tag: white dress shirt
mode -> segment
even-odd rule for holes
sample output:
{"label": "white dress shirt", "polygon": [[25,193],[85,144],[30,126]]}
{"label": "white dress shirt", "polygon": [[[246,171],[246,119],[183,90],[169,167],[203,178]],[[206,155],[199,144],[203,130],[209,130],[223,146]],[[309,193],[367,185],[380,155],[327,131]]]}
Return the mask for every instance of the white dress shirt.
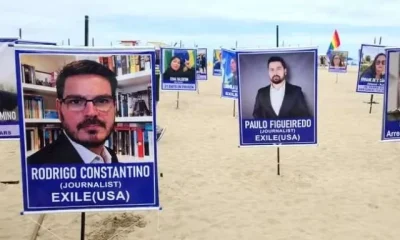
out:
{"label": "white dress shirt", "polygon": [[270,92],[270,99],[272,107],[277,116],[278,115],[281,108],[285,93],[285,86],[286,82],[284,82],[282,86],[279,88],[275,88],[271,83]]}
{"label": "white dress shirt", "polygon": [[104,148],[102,152],[101,156],[96,154],[80,144],[77,143],[71,139],[70,139],[68,135],[64,132],[65,135],[69,140],[75,149],[83,160],[85,164],[97,164],[112,163],[112,157],[111,155],[105,147]]}

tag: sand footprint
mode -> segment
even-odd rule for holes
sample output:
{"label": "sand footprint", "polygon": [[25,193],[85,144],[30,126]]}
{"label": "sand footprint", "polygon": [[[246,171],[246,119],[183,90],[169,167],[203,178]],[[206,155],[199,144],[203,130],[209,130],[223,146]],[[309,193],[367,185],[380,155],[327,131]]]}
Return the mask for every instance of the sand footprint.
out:
{"label": "sand footprint", "polygon": [[89,239],[98,240],[107,240],[116,235],[126,236],[129,233],[134,231],[134,227],[138,227],[143,228],[148,224],[144,219],[144,217],[140,215],[136,215],[129,213],[124,213],[117,215],[111,215],[100,221],[94,224],[94,226],[104,226],[101,228],[94,228],[97,229],[93,232],[89,233]]}
{"label": "sand footprint", "polygon": [[269,224],[273,225],[277,225],[281,223],[279,220],[270,218],[267,220]]}
{"label": "sand footprint", "polygon": [[380,207],[377,205],[372,203],[368,203],[367,206],[370,208],[374,209],[378,209]]}

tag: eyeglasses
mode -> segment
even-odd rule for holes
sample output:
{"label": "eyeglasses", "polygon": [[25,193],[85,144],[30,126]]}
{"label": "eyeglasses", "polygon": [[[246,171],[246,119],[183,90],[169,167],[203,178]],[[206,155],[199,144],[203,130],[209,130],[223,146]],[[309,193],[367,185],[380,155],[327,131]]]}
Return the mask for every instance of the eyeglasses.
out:
{"label": "eyeglasses", "polygon": [[114,101],[113,97],[109,96],[101,96],[95,98],[91,100],[81,97],[68,97],[64,99],[61,99],[61,103],[62,102],[66,104],[68,110],[73,111],[82,111],[85,109],[88,102],[92,102],[98,111],[106,112],[110,110],[114,103]]}
{"label": "eyeglasses", "polygon": [[377,60],[376,63],[376,65],[381,65],[379,64],[384,65],[385,65],[385,60]]}

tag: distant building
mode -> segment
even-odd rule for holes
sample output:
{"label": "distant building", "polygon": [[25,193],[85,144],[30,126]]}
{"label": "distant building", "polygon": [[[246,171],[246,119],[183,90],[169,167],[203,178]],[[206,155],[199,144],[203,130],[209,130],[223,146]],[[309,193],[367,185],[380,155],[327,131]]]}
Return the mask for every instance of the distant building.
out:
{"label": "distant building", "polygon": [[137,46],[141,43],[140,42],[139,40],[124,40],[120,41],[120,44],[126,46]]}

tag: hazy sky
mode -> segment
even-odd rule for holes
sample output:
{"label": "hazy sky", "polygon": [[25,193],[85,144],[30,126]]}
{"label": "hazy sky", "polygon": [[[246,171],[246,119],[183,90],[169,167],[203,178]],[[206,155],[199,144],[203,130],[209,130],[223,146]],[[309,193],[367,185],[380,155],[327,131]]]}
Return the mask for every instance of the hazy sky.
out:
{"label": "hazy sky", "polygon": [[94,1],[72,0],[65,1],[43,0],[20,0],[15,2],[7,1],[0,6],[0,37],[18,37],[18,29],[22,28],[23,39],[30,40],[50,41],[60,43],[70,38],[72,45],[84,45],[84,15],[90,15],[90,38],[95,37],[95,45],[108,45],[112,42],[116,43],[121,40],[161,41],[168,43],[182,40],[186,47],[193,47],[195,43],[210,50],[222,46],[227,48],[234,47],[236,39],[239,47],[274,47],[276,43],[275,32],[276,23],[280,25],[280,45],[284,41],[284,46],[319,46],[319,54],[325,54],[335,29],[339,31],[342,44],[341,50],[349,50],[349,57],[357,58],[357,52],[361,43],[373,43],[374,37],[378,39],[382,35],[382,44],[394,46],[400,41],[400,34],[398,30],[400,23],[400,1],[394,0],[368,1],[350,1],[346,0],[324,1],[306,0],[302,1],[288,0],[273,1],[253,0],[226,0],[176,1],[154,0],[150,1],[124,0],[98,0]]}

